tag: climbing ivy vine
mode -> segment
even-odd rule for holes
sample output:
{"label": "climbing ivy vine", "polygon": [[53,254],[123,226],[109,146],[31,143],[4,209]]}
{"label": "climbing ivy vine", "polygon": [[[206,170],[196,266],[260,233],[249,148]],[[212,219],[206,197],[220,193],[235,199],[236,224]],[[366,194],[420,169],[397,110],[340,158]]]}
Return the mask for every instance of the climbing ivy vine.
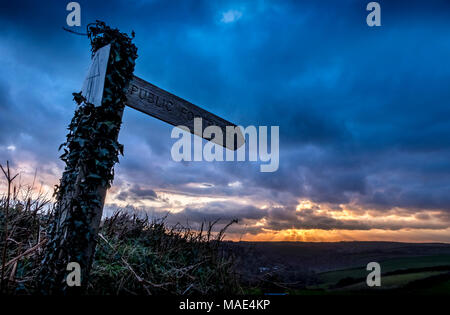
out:
{"label": "climbing ivy vine", "polygon": [[65,151],[60,157],[65,163],[65,170],[59,184],[55,189],[56,207],[45,256],[38,280],[41,294],[64,293],[69,290],[65,282],[66,268],[68,262],[78,262],[82,270],[82,286],[86,287],[98,230],[98,226],[104,201],[102,192],[111,186],[114,176],[114,166],[118,161],[119,154],[123,154],[123,145],[118,142],[118,138],[128,85],[132,78],[138,49],[132,42],[134,32],[130,36],[108,26],[103,22],[98,21],[88,25],[88,32],[93,54],[103,46],[110,44],[110,55],[107,69],[101,106],[97,107],[87,102],[81,93],[73,93],[74,100],[78,105],[73,118],[68,128],[69,132],[65,143],[59,147]]}

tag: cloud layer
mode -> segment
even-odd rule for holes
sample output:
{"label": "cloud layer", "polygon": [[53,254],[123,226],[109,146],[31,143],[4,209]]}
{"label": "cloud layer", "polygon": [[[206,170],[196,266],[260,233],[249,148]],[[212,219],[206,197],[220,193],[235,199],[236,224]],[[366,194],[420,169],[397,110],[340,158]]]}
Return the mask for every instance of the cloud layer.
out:
{"label": "cloud layer", "polygon": [[[80,1],[83,25],[98,18],[127,32],[135,31],[139,55],[135,74],[233,122],[244,125],[280,125],[280,169],[275,173],[260,173],[258,163],[248,162],[205,163],[199,162],[175,163],[170,158],[171,126],[127,108],[119,140],[125,145],[125,155],[116,169],[116,179],[108,197],[108,208],[129,206],[159,215],[171,212],[170,220],[197,223],[207,220],[239,218],[241,223],[231,231],[237,235],[270,239],[279,233],[289,238],[289,231],[315,230],[330,234],[330,239],[346,239],[364,232],[364,238],[384,239],[382,231],[398,239],[450,241],[450,113],[450,62],[449,4],[444,1],[410,1],[407,6],[395,1],[380,1],[382,12],[382,28],[369,28],[365,23],[365,4],[358,1],[193,1],[137,1],[133,6],[126,1],[112,1],[107,5],[99,1]],[[62,31],[66,16],[65,3],[50,0],[44,6],[35,1],[22,1],[24,5],[5,4],[0,13],[0,161],[10,160],[25,174],[33,174],[35,167],[49,189],[56,183],[63,166],[58,159],[57,148],[62,141],[75,106],[71,93],[80,89],[88,66],[90,53],[87,39]]]}

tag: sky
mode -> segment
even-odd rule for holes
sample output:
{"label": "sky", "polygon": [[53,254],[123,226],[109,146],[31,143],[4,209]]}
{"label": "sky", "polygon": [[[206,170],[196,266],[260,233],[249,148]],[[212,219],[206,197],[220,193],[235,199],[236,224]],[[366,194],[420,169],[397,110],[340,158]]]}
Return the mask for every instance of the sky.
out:
{"label": "sky", "polygon": [[[115,180],[107,196],[105,215],[121,208],[162,218],[173,224],[178,222],[195,227],[201,223],[220,219],[218,227],[235,218],[240,219],[227,233],[229,239],[265,241],[337,241],[370,240],[421,242],[450,242],[450,20],[450,2],[440,1],[380,1],[382,27],[367,27],[367,1],[257,1],[184,0],[94,1],[80,1],[82,26],[73,30],[84,32],[86,24],[97,19],[128,33],[134,30],[138,56],[134,74],[228,120],[244,126],[280,126],[280,168],[274,173],[260,173],[260,162],[174,162],[170,152],[175,140],[171,138],[172,126],[130,108],[125,109],[119,140],[126,149],[115,169]],[[57,148],[64,142],[68,124],[76,107],[71,93],[79,92],[90,63],[90,46],[86,37],[65,32],[68,1],[22,1],[1,3],[0,11],[0,161],[3,166],[8,159],[24,185],[31,183],[37,171],[36,188],[51,194],[64,168]],[[0,179],[0,190],[4,193],[5,181]]]}

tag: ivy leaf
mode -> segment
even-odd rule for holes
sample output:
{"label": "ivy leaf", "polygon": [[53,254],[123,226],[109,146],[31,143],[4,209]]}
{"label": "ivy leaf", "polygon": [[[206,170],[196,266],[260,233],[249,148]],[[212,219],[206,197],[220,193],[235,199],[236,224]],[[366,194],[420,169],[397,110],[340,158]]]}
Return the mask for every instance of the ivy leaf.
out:
{"label": "ivy leaf", "polygon": [[90,173],[87,177],[87,178],[98,179],[102,179],[102,177],[97,174],[93,173]]}
{"label": "ivy leaf", "polygon": [[108,156],[110,152],[106,149],[102,148],[98,150],[99,156]]}
{"label": "ivy leaf", "polygon": [[75,97],[73,98],[75,102],[79,105],[85,101],[87,100],[82,96],[81,92],[77,93],[73,93],[71,94]]}
{"label": "ivy leaf", "polygon": [[99,124],[100,126],[104,125],[106,126],[108,131],[110,131],[114,129],[115,127],[116,129],[116,124],[114,122],[110,121],[105,121],[107,122],[100,122]]}
{"label": "ivy leaf", "polygon": [[86,141],[86,139],[80,138],[76,138],[72,141],[76,143],[77,143],[82,147],[83,147]]}

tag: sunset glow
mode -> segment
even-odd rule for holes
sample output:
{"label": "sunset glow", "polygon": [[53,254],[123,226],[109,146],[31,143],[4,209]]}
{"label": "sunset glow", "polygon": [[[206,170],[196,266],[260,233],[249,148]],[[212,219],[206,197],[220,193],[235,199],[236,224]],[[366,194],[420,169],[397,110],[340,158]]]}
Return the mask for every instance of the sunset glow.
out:
{"label": "sunset glow", "polygon": [[[124,31],[135,31],[138,56],[134,73],[232,122],[246,126],[279,126],[279,168],[271,174],[260,173],[261,161],[174,162],[170,150],[175,141],[171,136],[172,126],[128,107],[124,111],[119,140],[124,146],[124,154],[115,168],[115,178],[106,198],[104,216],[123,209],[157,217],[167,216],[168,222],[199,226],[202,222],[219,220],[219,227],[236,218],[239,222],[228,229],[228,237],[235,240],[278,240],[326,241],[371,240],[450,242],[450,202],[448,191],[450,184],[448,118],[448,80],[450,72],[446,59],[450,52],[448,34],[426,19],[397,20],[378,33],[364,23],[365,8],[349,4],[339,6],[331,5],[330,16],[322,18],[322,4],[304,5],[292,2],[259,4],[250,1],[238,7],[213,1],[197,12],[186,11],[192,19],[183,23],[173,16],[170,6],[158,8],[174,19],[149,19],[143,10],[128,6],[116,10],[133,17],[132,23],[124,22]],[[34,184],[34,191],[43,193],[51,199],[64,169],[57,149],[64,140],[75,106],[72,93],[81,89],[91,57],[86,38],[62,32],[60,22],[53,19],[55,7],[31,16],[32,23],[22,21],[20,28],[9,18],[15,14],[3,14],[1,21],[5,30],[0,37],[0,64],[3,78],[0,82],[0,164],[9,161],[13,170],[21,174],[17,186]],[[102,11],[97,5],[85,3],[87,12]],[[111,21],[122,20],[122,14],[109,12]],[[407,13],[393,6],[388,12]],[[4,194],[6,182],[0,179],[0,189]],[[141,4],[153,13],[152,3]],[[282,21],[297,21],[288,25]],[[182,46],[177,39],[185,39]]]}

